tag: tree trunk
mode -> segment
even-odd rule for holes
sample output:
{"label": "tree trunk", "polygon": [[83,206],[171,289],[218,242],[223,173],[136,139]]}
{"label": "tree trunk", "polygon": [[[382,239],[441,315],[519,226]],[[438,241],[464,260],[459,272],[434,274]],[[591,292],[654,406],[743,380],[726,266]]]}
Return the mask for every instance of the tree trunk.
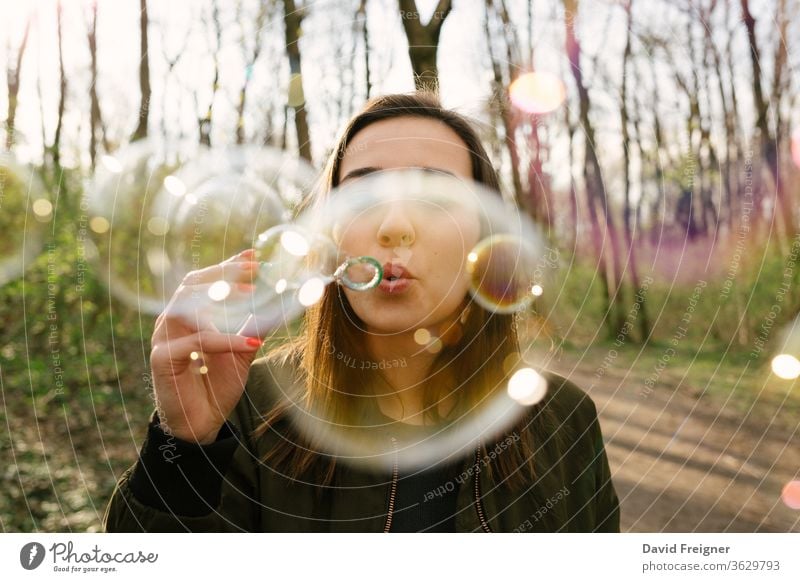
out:
{"label": "tree trunk", "polygon": [[419,90],[424,89],[438,91],[438,79],[437,56],[439,40],[442,26],[452,9],[452,0],[440,0],[429,23],[423,27],[415,0],[399,0],[399,4],[401,19],[409,45],[409,55],[414,75],[415,87]]}
{"label": "tree trunk", "polygon": [[261,41],[261,32],[264,28],[265,21],[267,13],[267,3],[263,2],[260,6],[256,19],[252,53],[247,54],[246,47],[246,39],[243,31],[241,40],[241,44],[245,53],[244,58],[246,63],[245,78],[239,93],[239,100],[237,106],[237,114],[236,143],[240,145],[245,142],[245,127],[244,116],[247,98],[247,93],[254,66],[260,55],[262,46]]}
{"label": "tree trunk", "polygon": [[[624,304],[621,283],[622,275],[620,245],[606,196],[596,146],[594,128],[590,118],[590,100],[588,91],[583,82],[582,71],[580,63],[580,45],[575,33],[575,22],[578,12],[578,0],[564,0],[566,37],[566,51],[578,92],[579,100],[580,122],[583,128],[585,137],[585,153],[584,176],[587,199],[593,234],[593,245],[598,253],[598,266],[605,289],[606,307],[605,319],[608,326],[609,337],[615,337],[624,324],[624,315],[619,308],[619,304]],[[611,268],[607,269],[604,247],[605,238],[601,230],[598,208],[604,215],[603,232],[610,241],[611,253]]]}
{"label": "tree trunk", "polygon": [[91,10],[91,15],[92,19],[88,33],[88,41],[91,61],[90,70],[90,144],[89,149],[91,165],[94,169],[98,146],[98,139],[102,139],[107,150],[107,144],[105,143],[104,128],[97,90],[97,39],[96,35],[97,25],[97,4],[93,3]]}
{"label": "tree trunk", "polygon": [[140,0],[140,47],[139,80],[141,99],[139,110],[138,123],[133,135],[130,141],[135,141],[147,137],[148,133],[148,123],[151,93],[149,63],[148,36],[148,23],[147,0]]}
{"label": "tree trunk", "polygon": [[629,118],[627,100],[628,74],[628,65],[632,51],[631,29],[632,25],[632,8],[633,0],[628,0],[624,6],[627,18],[626,43],[623,56],[622,71],[622,82],[620,104],[620,114],[623,146],[624,164],[624,202],[623,219],[626,245],[628,250],[628,264],[635,300],[639,307],[638,315],[640,326],[641,339],[644,343],[650,336],[649,321],[647,317],[645,295],[641,290],[636,250],[631,224],[631,209],[630,192],[631,188],[630,165],[631,140],[629,133]]}
{"label": "tree trunk", "polygon": [[762,156],[766,164],[774,183],[776,203],[773,212],[777,212],[782,220],[784,233],[787,242],[795,236],[794,209],[787,198],[786,190],[780,176],[776,136],[770,130],[768,122],[769,105],[763,94],[761,78],[761,64],[760,51],[755,32],[755,20],[749,8],[749,0],[741,0],[742,19],[747,31],[752,68],[752,84],[756,117],[756,127],[759,134]]}
{"label": "tree trunk", "polygon": [[289,105],[294,111],[295,128],[297,135],[299,155],[307,160],[311,161],[311,145],[304,94],[299,41],[301,33],[301,23],[305,12],[296,9],[294,0],[284,0],[284,22],[286,47],[290,68]]}
{"label": "tree trunk", "polygon": [[60,0],[57,5],[57,28],[59,63],[59,100],[57,114],[57,123],[52,148],[53,162],[56,168],[60,168],[60,157],[61,137],[66,100],[67,84],[63,54],[63,8]]}
{"label": "tree trunk", "polygon": [[15,120],[18,101],[18,95],[20,84],[22,60],[25,52],[28,40],[32,17],[30,15],[26,22],[21,42],[18,48],[16,62],[13,69],[9,63],[7,70],[8,105],[6,123],[6,149],[10,151],[13,147],[16,141],[15,128]]}
{"label": "tree trunk", "polygon": [[366,4],[368,0],[361,0],[356,13],[356,22],[360,23],[360,27],[361,31],[364,50],[365,87],[366,99],[369,99],[372,92],[372,86],[370,68],[370,62],[369,35]]}
{"label": "tree trunk", "polygon": [[486,41],[493,73],[493,97],[490,107],[494,107],[503,125],[503,141],[507,147],[510,159],[510,165],[515,199],[524,206],[525,200],[523,192],[519,167],[520,166],[519,155],[516,142],[516,124],[510,107],[500,62],[495,56],[492,45],[492,37],[489,21],[489,9],[493,3],[488,0],[486,5],[485,24]]}
{"label": "tree trunk", "polygon": [[220,74],[219,61],[219,53],[221,48],[222,38],[222,29],[220,19],[219,6],[217,0],[213,0],[211,17],[214,34],[214,50],[213,54],[214,72],[211,95],[205,113],[203,117],[198,118],[199,144],[209,147],[211,146],[211,136],[213,121],[213,110],[217,92],[219,87],[219,78]]}

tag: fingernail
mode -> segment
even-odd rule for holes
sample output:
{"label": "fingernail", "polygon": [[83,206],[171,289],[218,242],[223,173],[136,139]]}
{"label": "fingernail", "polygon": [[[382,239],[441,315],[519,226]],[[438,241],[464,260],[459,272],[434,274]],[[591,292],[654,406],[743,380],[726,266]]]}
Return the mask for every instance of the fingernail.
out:
{"label": "fingernail", "polygon": [[246,283],[237,283],[236,286],[237,290],[247,293],[251,292],[255,289],[255,285]]}
{"label": "fingernail", "polygon": [[252,347],[260,347],[261,345],[261,339],[251,337],[246,339],[247,346],[248,345]]}
{"label": "fingernail", "polygon": [[251,248],[241,252],[240,254],[239,252],[239,256],[242,257],[252,256],[255,251],[256,250]]}

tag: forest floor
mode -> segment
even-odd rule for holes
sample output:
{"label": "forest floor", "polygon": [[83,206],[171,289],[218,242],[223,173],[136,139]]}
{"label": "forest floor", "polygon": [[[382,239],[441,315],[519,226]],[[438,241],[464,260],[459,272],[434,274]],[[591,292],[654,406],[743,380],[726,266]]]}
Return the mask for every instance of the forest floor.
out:
{"label": "forest floor", "polygon": [[[550,364],[550,368],[575,382],[591,395],[598,408],[615,486],[621,502],[622,530],[632,532],[800,532],[800,511],[788,508],[781,500],[781,491],[788,481],[800,478],[800,444],[799,383],[781,382],[760,371],[741,368],[706,369],[695,361],[675,360],[657,374],[659,352],[633,356],[634,365],[622,362],[627,354],[621,354],[613,366],[603,367],[603,349],[596,349]],[[650,390],[645,382],[655,380]]]}
{"label": "forest floor", "polygon": [[[795,384],[776,383],[759,370],[746,370],[741,366],[715,367],[677,356],[660,372],[651,389],[646,388],[647,379],[653,380],[663,350],[653,349],[637,353],[620,352],[612,367],[603,363],[609,351],[599,348],[564,354],[548,367],[574,381],[591,395],[598,408],[617,492],[621,500],[623,532],[800,532],[800,511],[790,509],[781,500],[781,490],[788,481],[800,478],[800,392]],[[90,389],[82,386],[84,404],[65,405],[28,397],[19,389],[24,377],[0,367],[3,401],[0,410],[0,473],[3,494],[0,498],[0,531],[99,531],[106,503],[121,472],[133,463],[145,433],[146,419],[153,406],[139,372],[132,367],[122,378],[107,378]],[[126,386],[122,395],[116,386]]]}

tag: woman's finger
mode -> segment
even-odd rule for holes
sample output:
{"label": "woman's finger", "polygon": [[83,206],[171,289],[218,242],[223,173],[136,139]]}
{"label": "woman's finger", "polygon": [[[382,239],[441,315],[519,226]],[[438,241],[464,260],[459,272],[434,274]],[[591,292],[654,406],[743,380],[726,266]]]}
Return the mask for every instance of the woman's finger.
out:
{"label": "woman's finger", "polygon": [[259,263],[251,260],[238,259],[236,260],[231,260],[188,273],[184,278],[182,282],[182,286],[189,286],[205,284],[211,284],[220,281],[224,281],[229,283],[244,282],[252,282],[258,272],[259,267]]}
{"label": "woman's finger", "polygon": [[175,362],[184,362],[191,358],[192,353],[220,354],[225,353],[255,353],[261,347],[261,339],[229,334],[222,334],[209,331],[201,331],[196,333],[153,345],[151,358],[162,359]]}

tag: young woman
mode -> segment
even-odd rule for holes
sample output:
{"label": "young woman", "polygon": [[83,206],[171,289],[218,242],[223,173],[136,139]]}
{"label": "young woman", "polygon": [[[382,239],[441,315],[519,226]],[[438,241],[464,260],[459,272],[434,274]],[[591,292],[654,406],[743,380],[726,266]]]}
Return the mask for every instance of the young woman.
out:
{"label": "young woman", "polygon": [[[359,252],[386,262],[393,281],[368,292],[352,292],[329,284],[321,301],[307,311],[300,337],[266,357],[253,362],[261,340],[201,329],[167,309],[158,319],[152,340],[151,364],[157,405],[139,461],[121,477],[103,520],[107,531],[393,532],[398,531],[498,532],[619,531],[619,509],[594,404],[579,388],[559,377],[549,374],[547,396],[510,429],[457,460],[414,470],[386,470],[349,465],[313,449],[296,429],[275,386],[300,385],[301,400],[335,421],[352,423],[355,406],[366,387],[382,387],[373,392],[374,413],[399,427],[426,426],[465,410],[484,386],[498,386],[507,378],[501,362],[518,351],[513,316],[491,313],[474,303],[458,277],[467,257],[462,245],[448,243],[446,230],[425,228],[410,213],[386,211],[380,220],[351,239]],[[464,118],[443,108],[430,94],[388,95],[373,100],[349,123],[328,161],[322,197],[335,187],[378,171],[424,168],[498,189],[498,178],[474,130]],[[252,251],[245,251],[227,262],[188,275],[176,296],[224,277],[248,285],[258,267]],[[457,338],[436,353],[420,349],[414,331],[422,328]],[[403,360],[405,365],[363,370],[332,355],[330,347],[368,362]],[[192,371],[192,352],[202,352],[209,373],[200,376]],[[407,263],[393,272],[397,248],[413,251]]]}

